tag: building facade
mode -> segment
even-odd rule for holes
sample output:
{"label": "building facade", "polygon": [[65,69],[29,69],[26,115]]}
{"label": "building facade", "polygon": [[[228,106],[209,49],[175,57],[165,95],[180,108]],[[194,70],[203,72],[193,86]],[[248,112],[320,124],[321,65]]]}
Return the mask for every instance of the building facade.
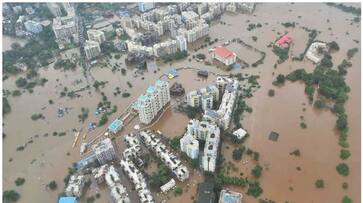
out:
{"label": "building facade", "polygon": [[219,61],[228,66],[234,64],[236,61],[237,57],[235,53],[231,51],[224,47],[216,47],[213,53],[213,58],[217,59]]}
{"label": "building facade", "polygon": [[112,142],[110,138],[107,138],[95,145],[93,145],[93,150],[96,156],[96,157],[100,164],[104,164],[107,162],[114,160],[116,157],[116,151]]}
{"label": "building facade", "polygon": [[91,41],[87,40],[85,44],[84,50],[86,54],[86,58],[89,60],[94,58],[100,55],[101,53],[101,49],[99,43],[95,41]]}
{"label": "building facade", "polygon": [[88,30],[87,32],[88,38],[89,40],[99,42],[97,43],[101,44],[106,40],[105,37],[104,32],[99,30]]}
{"label": "building facade", "polygon": [[167,81],[157,80],[155,84],[155,85],[149,87],[144,95],[141,95],[138,99],[135,106],[139,114],[139,118],[142,123],[147,124],[151,123],[151,122],[163,107],[170,101],[170,97],[169,84]]}

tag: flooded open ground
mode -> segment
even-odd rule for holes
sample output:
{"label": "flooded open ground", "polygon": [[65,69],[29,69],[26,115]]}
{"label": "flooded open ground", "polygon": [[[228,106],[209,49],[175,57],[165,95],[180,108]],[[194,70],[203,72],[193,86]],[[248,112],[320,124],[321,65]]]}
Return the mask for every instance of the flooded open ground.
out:
{"label": "flooded open ground", "polygon": [[[261,198],[267,198],[279,202],[341,202],[342,196],[347,195],[355,202],[360,202],[360,177],[361,144],[360,130],[361,64],[360,23],[352,23],[353,15],[320,3],[309,4],[305,3],[285,4],[266,3],[257,5],[255,12],[251,15],[243,14],[234,15],[224,14],[220,20],[227,24],[213,23],[210,29],[210,39],[225,37],[216,44],[219,45],[228,40],[238,38],[267,54],[264,63],[255,68],[251,67],[227,72],[194,60],[188,61],[196,52],[191,48],[188,59],[159,66],[159,71],[135,77],[132,69],[128,69],[126,75],[122,75],[120,71],[112,72],[110,68],[93,67],[91,73],[97,81],[108,81],[105,87],[97,91],[93,88],[78,93],[80,98],[59,97],[65,86],[70,90],[76,90],[85,87],[87,83],[80,67],[73,71],[54,70],[52,65],[39,70],[40,77],[49,79],[44,87],[37,86],[32,94],[26,91],[19,97],[9,97],[12,112],[4,116],[3,125],[6,136],[3,140],[3,190],[15,189],[22,195],[18,202],[24,203],[33,202],[55,202],[64,185],[63,180],[67,173],[67,168],[80,159],[79,146],[72,148],[74,137],[73,129],[87,128],[88,122],[98,122],[99,118],[94,112],[102,97],[100,92],[104,92],[113,105],[117,105],[118,111],[110,116],[108,124],[132,102],[172,66],[176,68],[189,67],[209,70],[219,74],[244,73],[259,75],[258,81],[261,87],[255,92],[253,97],[245,100],[254,111],[243,115],[242,125],[250,134],[245,146],[260,153],[260,162],[264,169],[260,181],[263,191]],[[299,26],[319,30],[317,40],[329,42],[334,40],[339,44],[340,50],[332,54],[334,66],[338,65],[346,56],[347,50],[356,47],[360,50],[351,60],[353,66],[347,70],[346,82],[350,87],[349,99],[345,104],[349,124],[348,141],[352,155],[346,162],[350,168],[349,176],[343,177],[336,172],[336,165],[341,162],[339,156],[338,133],[334,130],[336,118],[330,111],[313,109],[304,92],[305,85],[298,82],[293,83],[287,82],[281,88],[272,85],[276,75],[289,73],[297,68],[303,68],[310,72],[316,67],[306,59],[300,62],[288,60],[274,68],[277,58],[267,46],[287,30],[294,42],[290,55],[298,55],[304,51],[308,38],[308,33]],[[153,128],[161,131],[170,138],[183,135],[188,120],[187,116],[177,112],[172,108],[167,110]],[[179,76],[169,82],[180,82],[187,92],[213,83],[215,76],[211,74],[207,80],[202,80],[196,76],[196,70],[178,70]],[[201,182],[204,178],[195,172],[189,182],[181,185],[184,190],[183,196],[177,197],[170,191],[168,202],[192,202],[191,198],[196,196],[196,182]],[[222,152],[227,162],[233,163],[237,168],[232,175],[237,175],[242,172],[249,175],[253,162],[244,156],[241,161],[234,161],[231,156],[234,145],[227,142],[222,145]],[[260,55],[233,42],[229,47],[235,51],[239,57],[250,64],[259,59]],[[21,75],[3,81],[3,88],[11,91],[16,89],[15,80]],[[91,111],[88,118],[83,124],[77,120],[83,106]],[[94,138],[105,129],[106,125],[88,133],[87,140]],[[109,202],[108,189],[101,189],[101,198],[95,202]],[[71,110],[61,118],[56,117],[58,107],[67,107]],[[52,179],[58,183],[58,189],[54,191],[47,191],[46,186]],[[132,95],[126,99],[120,95],[114,96],[115,87],[120,87],[121,92],[128,92]],[[271,131],[279,132],[280,136],[277,142],[269,141],[268,136]],[[35,113],[43,113],[45,120],[32,121],[30,116]],[[22,187],[16,187],[14,181],[18,177],[23,177],[27,180]],[[248,23],[261,23],[262,27],[247,32]],[[8,50],[11,44],[10,37],[3,37],[3,49]],[[316,179],[324,179],[325,187],[319,190],[315,187]],[[286,22],[296,22],[295,28],[285,28],[280,24]],[[212,60],[208,52],[212,45],[197,52],[207,54],[207,60]],[[258,202],[255,198],[244,194],[244,202]],[[111,59],[111,64],[117,62],[124,68],[124,56],[119,60]],[[301,157],[288,155],[295,149],[300,149]],[[301,115],[308,127],[303,130],[300,126]],[[275,97],[268,97],[268,89],[275,89]],[[53,136],[53,132],[66,132],[66,136]],[[122,131],[121,135],[132,131],[132,125]],[[346,182],[350,185],[347,190],[342,189],[342,182]],[[244,189],[231,186],[234,190],[246,193]],[[17,147],[27,145],[23,151],[17,151]],[[128,88],[127,81],[132,84],[132,88]],[[55,102],[51,105],[47,102],[51,99]],[[257,36],[257,41],[252,40],[252,36]],[[352,4],[358,8],[361,4]],[[122,138],[116,138],[120,143]]]}

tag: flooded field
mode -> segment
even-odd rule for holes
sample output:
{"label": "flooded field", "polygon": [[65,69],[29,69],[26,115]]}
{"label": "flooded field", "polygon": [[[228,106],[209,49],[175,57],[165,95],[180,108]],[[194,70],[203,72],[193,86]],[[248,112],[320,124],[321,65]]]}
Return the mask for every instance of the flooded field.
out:
{"label": "flooded field", "polygon": [[[346,80],[351,89],[348,100],[345,106],[348,116],[349,127],[348,140],[352,156],[346,161],[350,167],[350,176],[342,177],[336,171],[335,166],[341,162],[339,155],[338,135],[334,129],[336,118],[330,111],[312,109],[304,92],[304,84],[297,82],[293,83],[287,82],[284,86],[276,87],[272,85],[276,75],[289,73],[297,68],[304,68],[309,72],[314,69],[314,65],[306,59],[300,62],[288,60],[274,68],[277,58],[267,46],[287,31],[294,41],[290,55],[298,55],[305,49],[309,33],[299,27],[303,26],[321,31],[316,39],[328,42],[335,40],[339,45],[341,50],[332,54],[334,66],[338,64],[345,58],[348,49],[360,46],[360,24],[350,24],[354,16],[323,4],[258,4],[254,15],[223,15],[221,21],[227,24],[215,23],[210,29],[210,39],[224,39],[211,46],[195,52],[190,48],[188,59],[161,65],[156,73],[145,73],[134,78],[133,70],[128,68],[125,76],[120,71],[112,72],[110,68],[95,67],[91,69],[92,76],[99,81],[108,81],[104,88],[97,91],[92,87],[88,90],[79,92],[80,98],[59,97],[65,86],[71,91],[87,86],[87,82],[80,67],[73,71],[54,70],[52,66],[40,69],[39,76],[49,79],[44,87],[36,86],[33,93],[24,92],[20,97],[8,97],[12,110],[10,114],[4,116],[4,131],[7,135],[3,140],[3,190],[15,189],[22,195],[18,202],[55,202],[64,185],[63,180],[67,173],[67,168],[80,159],[79,146],[72,148],[74,137],[73,129],[87,128],[89,122],[98,122],[100,117],[94,113],[98,103],[102,100],[102,91],[112,104],[117,106],[118,111],[110,116],[106,125],[88,133],[87,140],[94,138],[133,101],[170,68],[190,67],[208,70],[219,74],[244,73],[259,75],[258,83],[262,86],[247,102],[253,109],[252,114],[245,114],[241,125],[250,133],[246,146],[260,153],[260,162],[264,169],[260,182],[264,191],[260,198],[268,198],[278,202],[339,202],[344,195],[348,195],[355,202],[360,202],[360,149],[360,121],[361,49],[351,61],[353,66],[348,69]],[[236,37],[266,53],[264,63],[255,68],[240,69],[227,72],[194,60],[191,56],[201,52],[211,60],[208,50]],[[181,136],[189,119],[183,114],[169,108],[152,128],[161,131],[168,137]],[[215,76],[211,74],[207,80],[198,79],[195,70],[180,70],[178,76],[169,83],[180,82],[187,92],[213,83]],[[234,147],[231,143],[224,143],[222,151],[226,161],[234,164],[238,168],[230,175],[249,174],[253,165],[252,160],[245,164],[233,161],[231,154]],[[202,181],[202,176],[195,173],[186,184],[190,185],[187,193],[180,197],[174,197],[174,193],[170,191],[168,202],[192,202],[191,198],[196,196],[196,183]],[[238,56],[249,63],[254,63],[260,55],[247,50],[232,42],[229,46]],[[11,91],[16,89],[15,82],[18,77],[11,77],[3,82],[3,88]],[[88,108],[90,112],[87,120],[83,124],[77,120],[82,107]],[[58,183],[58,189],[54,191],[47,191],[46,186],[52,179]],[[63,118],[57,118],[57,111],[59,107],[71,109]],[[113,96],[117,86],[121,91],[131,93],[130,97],[124,99],[121,95]],[[269,141],[268,134],[272,131],[278,132],[280,136],[277,142]],[[7,37],[3,37],[3,49],[7,50],[14,41]],[[31,121],[31,115],[35,113],[43,113],[45,120]],[[23,177],[27,180],[22,187],[16,187],[14,181],[18,177]],[[261,23],[262,27],[247,32],[248,23]],[[314,184],[317,179],[325,179],[325,188],[317,189]],[[107,189],[101,191],[101,202],[109,201]],[[286,22],[297,22],[295,28],[285,28],[280,24]],[[109,63],[119,62],[121,68],[125,68],[123,56],[118,60],[112,58]],[[298,148],[302,154],[299,158],[288,154]],[[133,124],[138,122],[134,121],[123,130],[122,134],[132,131]],[[244,194],[245,202],[257,202],[254,198]],[[301,115],[308,127],[303,130],[300,126]],[[275,89],[275,97],[268,97],[268,89]],[[53,132],[66,132],[66,136],[53,136]],[[346,191],[341,186],[344,181],[350,185]],[[17,147],[26,145],[24,151],[17,151]],[[237,191],[247,192],[239,187],[230,187]],[[259,37],[255,42],[251,36]],[[131,88],[127,86],[128,81],[132,84]],[[55,104],[49,104],[50,98]],[[66,54],[72,54],[71,49]],[[301,167],[300,172],[295,167]],[[359,40],[358,44],[352,40]]]}

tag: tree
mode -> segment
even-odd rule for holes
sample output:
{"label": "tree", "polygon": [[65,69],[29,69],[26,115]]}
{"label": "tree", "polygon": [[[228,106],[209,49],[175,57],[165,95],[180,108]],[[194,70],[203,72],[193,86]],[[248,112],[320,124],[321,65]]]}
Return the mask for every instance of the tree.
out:
{"label": "tree", "polygon": [[347,182],[344,182],[342,185],[343,190],[344,189],[347,189],[349,186]]}
{"label": "tree", "polygon": [[349,150],[343,149],[341,149],[340,154],[340,158],[344,160],[349,158],[351,154]]}
{"label": "tree", "polygon": [[284,84],[285,80],[285,76],[281,74],[279,74],[276,79],[277,84]]}
{"label": "tree", "polygon": [[341,163],[337,165],[336,168],[337,171],[340,175],[344,176],[348,176],[349,174],[349,167],[348,165],[344,163]]}
{"label": "tree", "polygon": [[98,126],[102,126],[108,122],[108,117],[106,113],[104,113],[101,117],[99,121]]}
{"label": "tree", "polygon": [[316,100],[314,103],[314,107],[318,109],[321,109],[325,107],[325,103],[321,100]]}
{"label": "tree", "polygon": [[324,180],[320,179],[319,179],[317,180],[316,180],[315,184],[316,188],[324,188]]}
{"label": "tree", "polygon": [[339,114],[338,117],[337,121],[336,122],[336,126],[338,129],[338,130],[342,131],[347,129],[348,125],[347,118],[347,116],[344,112],[343,114]]}
{"label": "tree", "polygon": [[338,46],[337,42],[333,41],[329,43],[328,42],[329,49],[332,50],[338,51],[339,49],[339,44]]}
{"label": "tree", "polygon": [[56,190],[57,189],[57,185],[56,180],[55,182],[54,180],[50,182],[47,186],[52,190]]}
{"label": "tree", "polygon": [[252,195],[250,196],[256,197],[261,196],[259,195],[263,193],[263,189],[260,186],[259,182],[255,182],[257,181],[253,182],[250,182],[249,185],[247,193],[247,195]]}
{"label": "tree", "polygon": [[183,189],[179,187],[176,187],[174,192],[176,196],[177,195],[181,195],[183,193]]}
{"label": "tree", "polygon": [[272,89],[271,88],[268,92],[268,94],[271,98],[272,97],[275,95],[275,91]]}
{"label": "tree", "polygon": [[260,165],[256,165],[251,171],[251,173],[255,178],[259,178],[261,175],[263,169]]}
{"label": "tree", "polygon": [[27,80],[25,78],[21,77],[17,79],[16,82],[16,86],[19,88],[24,88],[27,84]]}
{"label": "tree", "polygon": [[347,196],[344,196],[342,200],[342,203],[353,203],[352,199]]}
{"label": "tree", "polygon": [[20,194],[13,190],[7,190],[3,192],[3,198],[5,201],[14,202],[18,201],[19,197],[20,199]]}
{"label": "tree", "polygon": [[240,160],[242,157],[243,153],[243,149],[241,148],[236,148],[238,149],[234,149],[232,155],[233,159],[236,160]]}
{"label": "tree", "polygon": [[18,177],[15,181],[15,185],[18,186],[20,186],[24,184],[25,182],[25,178],[22,178]]}

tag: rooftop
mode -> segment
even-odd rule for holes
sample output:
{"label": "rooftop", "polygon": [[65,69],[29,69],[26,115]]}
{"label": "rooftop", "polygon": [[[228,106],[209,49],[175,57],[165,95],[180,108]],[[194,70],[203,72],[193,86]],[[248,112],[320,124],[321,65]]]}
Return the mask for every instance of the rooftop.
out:
{"label": "rooftop", "polygon": [[61,197],[58,202],[59,203],[77,203],[76,197]]}
{"label": "rooftop", "polygon": [[228,49],[224,47],[216,47],[214,51],[216,55],[218,55],[224,58],[228,58],[234,56],[234,53]]}

